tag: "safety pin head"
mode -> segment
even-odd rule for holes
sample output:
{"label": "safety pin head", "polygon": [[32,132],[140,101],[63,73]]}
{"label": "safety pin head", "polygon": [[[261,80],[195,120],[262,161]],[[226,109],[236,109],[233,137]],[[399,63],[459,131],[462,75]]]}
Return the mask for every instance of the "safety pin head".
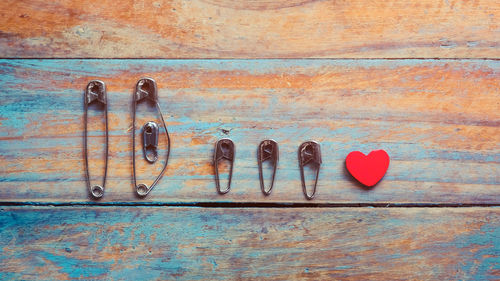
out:
{"label": "safety pin head", "polygon": [[159,128],[158,124],[152,121],[149,121],[143,126],[142,131],[143,139],[143,154],[145,159],[150,163],[155,163],[158,158],[158,151],[157,151],[159,136]]}
{"label": "safety pin head", "polygon": [[135,102],[138,102],[144,99],[147,99],[151,101],[156,103],[158,100],[157,85],[155,80],[151,78],[143,78],[138,81],[136,85],[135,98]]}
{"label": "safety pin head", "polygon": [[[262,141],[259,145],[257,158],[258,157],[259,176],[261,188],[262,193],[267,196],[271,194],[274,183],[275,176],[277,168],[277,164],[279,160],[279,150],[278,143],[271,139]],[[264,184],[263,174],[263,170],[262,163],[266,161],[271,161],[273,168],[273,172],[272,174],[270,186],[267,191]]]}
{"label": "safety pin head", "polygon": [[[214,160],[215,175],[216,187],[218,194],[224,194],[230,191],[231,185],[232,174],[234,162],[235,152],[235,147],[233,141],[229,139],[220,139],[215,143]],[[219,162],[223,160],[228,160],[230,163],[230,167],[228,183],[226,190],[221,190],[220,186],[219,173]]]}
{"label": "safety pin head", "polygon": [[307,164],[311,163],[318,166],[322,163],[320,147],[320,144],[314,141],[309,141],[302,143],[299,148],[299,154],[300,164],[302,167],[307,165]]}
{"label": "safety pin head", "polygon": [[215,156],[215,161],[218,161],[224,159],[229,160],[231,163],[234,159],[234,151],[235,153],[234,147],[234,143],[229,139],[221,139],[216,142],[215,151],[215,153],[214,158]]}
{"label": "safety pin head", "polygon": [[277,142],[271,139],[270,139],[262,141],[259,145],[259,150],[258,148],[259,156],[258,154],[259,159],[258,159],[261,163],[267,160],[271,160],[274,164],[278,161],[279,155],[278,146]]}
{"label": "safety pin head", "polygon": [[106,88],[104,82],[99,80],[94,80],[90,82],[89,82],[86,88],[86,101],[87,105],[93,103],[91,102],[97,101],[103,104],[107,104],[107,97]]}
{"label": "safety pin head", "polygon": [[[322,162],[321,155],[320,144],[314,141],[308,141],[303,143],[299,147],[298,154],[300,171],[301,175],[301,180],[304,196],[305,194],[306,199],[310,200],[315,197],[318,179],[320,167]],[[315,182],[313,187],[313,191],[311,195],[308,194],[305,182],[304,171],[304,167],[307,165],[311,165],[316,171]]]}

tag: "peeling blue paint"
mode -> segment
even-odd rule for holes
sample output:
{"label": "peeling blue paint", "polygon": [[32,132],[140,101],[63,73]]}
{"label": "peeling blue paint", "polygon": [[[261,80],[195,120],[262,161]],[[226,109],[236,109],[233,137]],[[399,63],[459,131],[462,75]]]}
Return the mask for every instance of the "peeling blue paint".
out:
{"label": "peeling blue paint", "polygon": [[[283,156],[277,175],[278,183],[296,183],[299,177],[295,151],[302,141],[313,138],[320,141],[325,160],[320,176],[320,188],[329,187],[347,179],[342,169],[345,156],[353,149],[367,153],[374,149],[386,148],[395,164],[399,161],[412,161],[412,166],[393,164],[384,179],[389,181],[450,183],[500,186],[500,154],[497,149],[486,150],[473,148],[447,149],[445,143],[451,141],[467,143],[468,139],[452,132],[441,135],[432,132],[437,127],[448,129],[458,123],[464,126],[497,126],[498,120],[473,120],[456,118],[449,124],[443,121],[440,116],[424,115],[425,120],[407,121],[407,112],[376,111],[376,116],[368,116],[371,112],[333,109],[328,112],[328,107],[320,109],[301,101],[309,94],[304,89],[274,88],[270,89],[255,85],[268,104],[259,104],[258,100],[249,100],[244,97],[253,89],[237,89],[201,88],[196,83],[185,88],[160,90],[161,104],[166,108],[169,131],[173,135],[191,132],[197,137],[208,140],[206,144],[188,145],[189,139],[173,138],[172,162],[179,161],[187,155],[200,160],[189,162],[157,187],[174,193],[189,188],[184,181],[200,180],[198,188],[213,189],[213,175],[193,175],[192,171],[210,163],[213,143],[207,143],[229,135],[237,145],[234,194],[243,194],[249,191],[238,186],[258,186],[255,150],[259,140],[267,136],[278,139]],[[435,67],[459,71],[467,75],[480,70],[482,79],[500,77],[500,61],[496,60],[392,60],[323,59],[219,60],[140,60],[141,68],[136,60],[76,60],[2,59],[0,63],[0,80],[4,86],[0,94],[0,137],[5,138],[0,145],[0,155],[8,159],[48,159],[45,169],[20,172],[22,163],[10,163],[2,167],[14,172],[0,174],[0,183],[25,182],[23,195],[33,198],[47,198],[51,192],[29,192],[29,183],[50,183],[57,188],[84,188],[83,179],[82,165],[71,172],[60,173],[52,172],[53,165],[61,155],[74,162],[81,161],[81,132],[58,133],[57,138],[35,135],[44,130],[44,121],[59,127],[80,124],[83,111],[82,98],[84,85],[77,85],[72,81],[90,76],[115,77],[126,71],[137,74],[144,70],[168,73],[175,79],[178,71],[231,71],[242,74],[308,74],[344,70],[386,69],[389,75],[393,69],[404,67]],[[130,97],[135,81],[130,81],[131,92],[113,90],[113,85],[109,85],[110,111],[115,117],[124,119],[130,113]],[[111,128],[114,147],[128,147],[127,129],[131,120],[118,120],[119,127]],[[352,92],[337,90],[336,95],[350,94],[375,98],[380,92],[360,89]],[[388,90],[397,94],[415,90],[415,97],[425,92],[417,86],[405,87],[396,85]],[[365,200],[376,200],[380,193],[354,190],[352,195]],[[284,120],[293,120],[299,115],[302,121],[293,123],[271,120],[266,127],[266,116],[277,113]],[[199,115],[201,105],[219,113],[217,119]],[[122,150],[113,152],[114,159],[129,159],[130,152]],[[427,79],[426,72],[410,76],[419,81]],[[330,88],[317,93],[318,98],[332,95]],[[408,134],[398,135],[398,131],[405,132],[409,130],[419,131],[408,140]],[[57,83],[74,83],[69,87],[58,87]],[[102,135],[102,132],[90,130],[90,136]],[[126,176],[116,177],[112,180],[128,181]],[[240,114],[235,114],[234,108],[241,108]],[[384,138],[384,134],[394,134],[389,138]],[[289,103],[279,101],[288,97]],[[460,173],[466,166],[468,173]],[[414,195],[426,197],[417,191]],[[47,87],[48,79],[53,88]],[[229,130],[228,134],[223,133],[222,129]]]}

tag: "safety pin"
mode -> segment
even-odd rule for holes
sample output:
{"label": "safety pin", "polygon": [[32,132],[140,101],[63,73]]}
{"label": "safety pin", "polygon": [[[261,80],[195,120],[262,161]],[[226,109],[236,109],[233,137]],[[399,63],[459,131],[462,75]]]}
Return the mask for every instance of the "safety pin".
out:
{"label": "safety pin", "polygon": [[[322,161],[321,157],[320,144],[314,141],[308,141],[303,143],[299,146],[298,155],[302,186],[303,192],[307,200],[311,200],[315,197],[320,168]],[[314,184],[313,191],[311,195],[308,194],[306,187],[304,173],[304,166],[308,165],[308,164],[312,165],[316,170],[315,182]]]}
{"label": "safety pin", "polygon": [[[97,199],[103,197],[106,181],[107,176],[108,158],[108,144],[109,140],[108,133],[108,115],[107,94],[106,90],[105,83],[99,80],[94,80],[89,82],[86,88],[84,95],[84,152],[86,175],[87,188],[92,196]],[[105,148],[105,163],[104,174],[103,178],[102,185],[95,185],[91,186],[90,180],[88,153],[88,109],[89,105],[94,102],[97,102],[103,105],[104,109],[105,119],[105,139],[106,143]]]}
{"label": "safety pin", "polygon": [[[144,197],[152,190],[162,177],[165,172],[169,158],[170,150],[170,140],[167,128],[160,107],[158,98],[157,85],[155,81],[151,78],[142,78],[137,82],[135,91],[133,95],[133,124],[132,128],[133,136],[133,179],[136,192],[139,196]],[[161,120],[165,129],[165,136],[167,143],[166,161],[160,173],[149,187],[145,184],[142,183],[138,185],[136,180],[135,147],[135,132],[136,114],[137,104],[144,100],[146,100],[152,103],[154,103],[161,118]],[[157,157],[148,159],[146,152],[146,148],[143,147],[143,152],[146,159],[149,163],[154,163]],[[151,126],[153,122],[148,122],[143,127],[143,140],[145,132],[150,130],[147,127]],[[149,141],[146,143],[143,142],[143,145],[148,145]],[[158,136],[156,134],[156,142]]]}
{"label": "safety pin", "polygon": [[143,139],[142,137],[143,143],[143,155],[146,160],[150,163],[155,163],[158,158],[158,154],[157,147],[158,149],[159,128],[157,122],[149,121],[143,126],[142,131]]}
{"label": "safety pin", "polygon": [[[214,156],[215,178],[217,192],[220,194],[225,194],[229,192],[231,187],[231,182],[234,162],[235,152],[235,148],[234,144],[231,139],[221,139],[216,142],[215,147]],[[229,177],[227,187],[225,190],[221,190],[220,185],[219,175],[219,171],[218,167],[221,160],[227,160],[230,162],[230,166]]]}
{"label": "safety pin", "polygon": [[[272,139],[268,139],[263,141],[259,144],[257,157],[259,170],[259,175],[261,190],[263,194],[267,196],[271,194],[273,187],[279,159],[279,152],[278,143]],[[268,160],[272,162],[273,170],[270,187],[267,191],[264,184],[263,174],[263,170],[262,163]]]}

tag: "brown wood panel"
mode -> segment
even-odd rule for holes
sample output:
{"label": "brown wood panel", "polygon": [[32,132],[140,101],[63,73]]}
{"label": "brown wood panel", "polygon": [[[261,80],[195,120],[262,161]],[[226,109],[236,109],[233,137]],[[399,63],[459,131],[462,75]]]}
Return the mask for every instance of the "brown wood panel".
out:
{"label": "brown wood panel", "polygon": [[104,279],[108,280],[135,279],[162,280],[241,280],[495,280],[500,278],[500,208],[306,208],[254,208],[248,209],[147,207],[1,207],[0,212],[0,277],[4,279],[41,280]]}
{"label": "brown wood panel", "polygon": [[[447,203],[498,204],[500,196],[500,62],[488,60],[465,61],[445,60],[141,60],[2,60],[0,64],[2,88],[0,98],[0,201],[87,201],[82,153],[83,133],[83,90],[89,80],[98,78],[108,84],[110,113],[110,161],[107,189],[103,201],[136,201],[131,182],[131,97],[136,80],[145,75],[158,79],[160,100],[172,139],[172,152],[166,175],[145,200],[165,202],[306,202],[302,193],[297,158],[297,149],[301,142],[311,139],[321,142],[324,162],[319,181],[317,203]],[[373,189],[363,189],[344,170],[344,159],[351,150],[359,150],[367,153],[374,149],[385,149],[393,159],[384,179]],[[211,161],[215,141],[223,136],[233,139],[236,145],[236,158],[232,190],[222,197],[216,193]],[[275,138],[280,145],[281,157],[274,190],[272,196],[264,197],[260,191],[256,158],[257,145],[263,138]],[[95,176],[101,174],[102,125],[95,110],[91,110],[91,173]],[[161,166],[151,166],[139,161],[139,179],[149,184]],[[138,125],[155,117],[142,109]],[[143,158],[140,151],[136,159]]]}
{"label": "brown wood panel", "polygon": [[391,1],[340,0],[332,1],[286,0],[275,1],[265,0],[246,1],[242,0],[195,0],[191,1],[173,0],[86,0],[80,1],[58,0],[5,0],[0,2],[0,56],[5,57],[150,58],[301,58],[305,57],[344,58],[499,58],[500,19],[500,2],[496,0],[477,0],[471,1],[451,0]]}

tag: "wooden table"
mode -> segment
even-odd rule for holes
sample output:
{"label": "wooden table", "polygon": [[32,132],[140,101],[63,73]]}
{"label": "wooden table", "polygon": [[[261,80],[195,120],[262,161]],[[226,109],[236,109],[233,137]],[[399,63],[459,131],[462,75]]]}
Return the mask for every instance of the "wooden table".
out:
{"label": "wooden table", "polygon": [[[77,279],[138,280],[142,279],[367,280],[451,280],[500,280],[500,41],[500,2],[492,0],[461,1],[449,0],[396,1],[214,0],[150,0],[16,1],[0,1],[0,161],[0,279]],[[159,95],[171,139],[171,156],[165,176],[146,198],[136,198],[132,184],[131,96],[138,78],[150,76],[158,81]],[[91,79],[102,79],[108,88],[110,149],[108,177],[104,198],[92,201],[86,188],[83,155],[83,90]],[[346,172],[344,159],[351,150],[366,152],[384,148],[392,158],[386,177],[374,188],[363,188]],[[310,138],[321,143],[323,159],[316,200],[307,201],[302,194],[297,156],[298,145]],[[226,195],[216,194],[212,158],[215,140],[229,136],[237,145],[232,190]],[[280,161],[273,193],[266,198],[260,191],[256,158],[257,146],[262,139],[273,138],[280,144]],[[90,167],[96,181],[102,170],[103,125],[98,111],[90,110]],[[162,167],[143,164],[138,166],[139,180],[149,181]],[[143,111],[138,125],[152,117]]]}

